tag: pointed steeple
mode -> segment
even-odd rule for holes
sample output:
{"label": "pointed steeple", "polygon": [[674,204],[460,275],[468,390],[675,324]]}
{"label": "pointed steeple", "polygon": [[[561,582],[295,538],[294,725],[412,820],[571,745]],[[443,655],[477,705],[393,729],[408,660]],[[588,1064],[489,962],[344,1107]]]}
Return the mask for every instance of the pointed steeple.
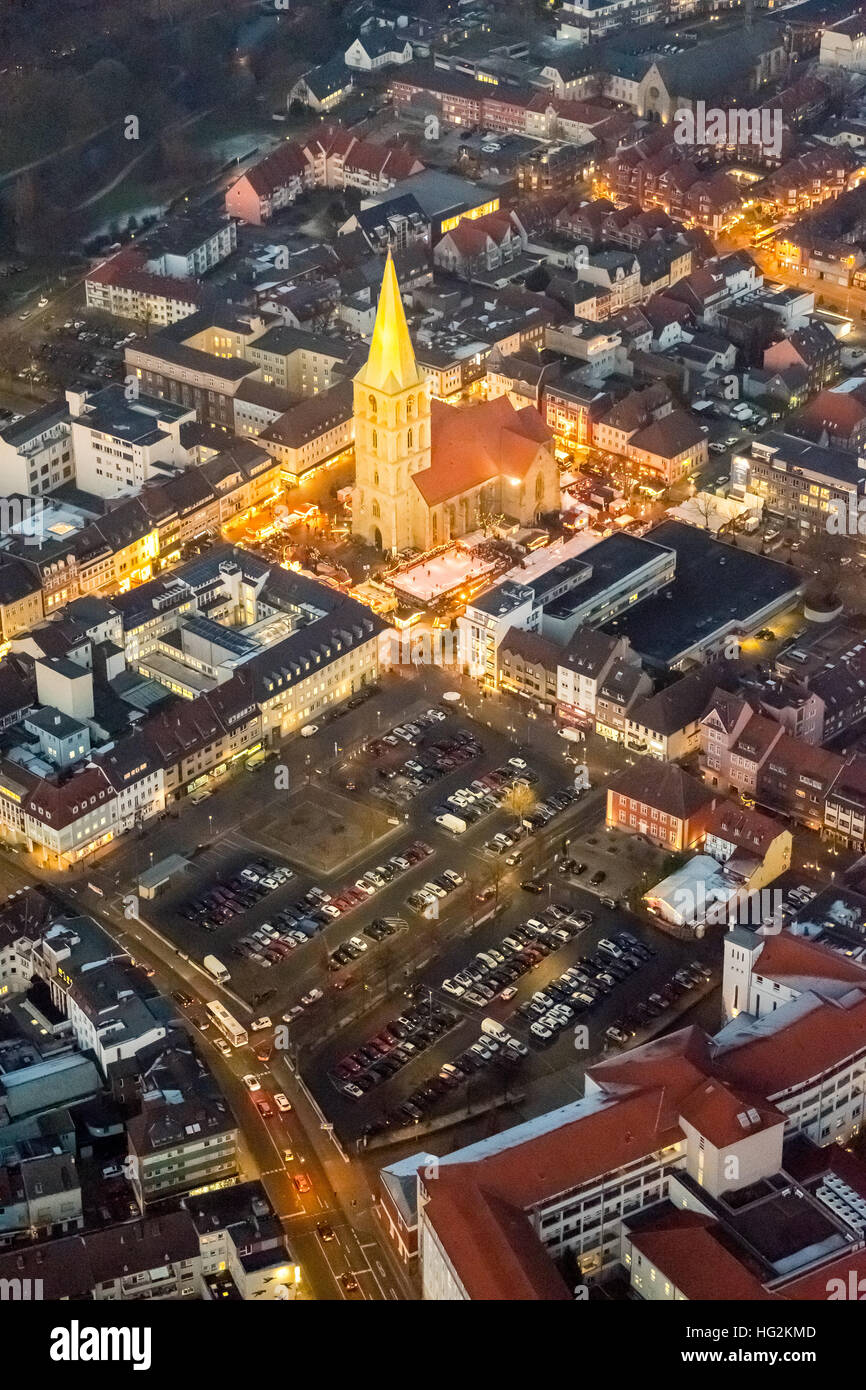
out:
{"label": "pointed steeple", "polygon": [[368,359],[354,380],[364,385],[391,394],[422,383],[411,341],[391,251],[389,247]]}

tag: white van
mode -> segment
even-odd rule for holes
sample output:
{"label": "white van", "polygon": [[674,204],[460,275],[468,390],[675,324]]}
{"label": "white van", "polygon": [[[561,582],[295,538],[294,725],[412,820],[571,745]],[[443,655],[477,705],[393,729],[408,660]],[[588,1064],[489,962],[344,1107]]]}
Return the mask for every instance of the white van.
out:
{"label": "white van", "polygon": [[488,1017],[482,1020],[481,1027],[482,1032],[502,1043],[506,1043],[511,1037],[507,1029],[497,1021]]}

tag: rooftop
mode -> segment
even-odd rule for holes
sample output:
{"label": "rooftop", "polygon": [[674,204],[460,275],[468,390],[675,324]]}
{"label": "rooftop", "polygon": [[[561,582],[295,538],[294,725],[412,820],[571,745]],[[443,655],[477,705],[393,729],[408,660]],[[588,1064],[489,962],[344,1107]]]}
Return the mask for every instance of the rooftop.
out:
{"label": "rooftop", "polygon": [[690,652],[710,642],[721,633],[751,630],[764,610],[780,610],[795,601],[802,589],[802,578],[794,569],[782,563],[718,541],[699,528],[670,520],[655,527],[645,539],[669,548],[677,555],[674,581],[604,627],[606,632],[627,637],[636,651],[653,666],[671,669]]}

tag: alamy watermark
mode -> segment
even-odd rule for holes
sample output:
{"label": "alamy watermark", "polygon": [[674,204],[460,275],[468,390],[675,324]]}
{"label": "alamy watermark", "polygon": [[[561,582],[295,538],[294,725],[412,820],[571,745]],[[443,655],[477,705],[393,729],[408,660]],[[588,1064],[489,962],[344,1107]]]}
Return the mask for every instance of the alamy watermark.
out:
{"label": "alamy watermark", "polygon": [[783,924],[784,893],[780,890],[760,889],[724,900],[701,880],[691,886],[676,889],[671,896],[671,906],[682,922],[695,924],[703,922],[723,923],[758,928],[766,935],[780,934]]}
{"label": "alamy watermark", "polygon": [[468,634],[458,628],[457,632],[451,629],[437,629],[398,633],[391,631],[382,632],[379,641],[378,657],[380,666],[418,666],[461,667],[468,664],[470,659],[470,643]]}
{"label": "alamy watermark", "polygon": [[42,545],[45,532],[45,509],[43,497],[14,496],[0,498],[0,535],[22,538],[25,545]]}
{"label": "alamy watermark", "polygon": [[104,1362],[131,1362],[133,1371],[149,1370],[152,1362],[152,1329],[148,1327],[83,1326],[76,1318],[69,1325],[52,1328],[49,1355],[51,1360],[57,1362],[99,1361]]}
{"label": "alamy watermark", "polygon": [[860,1275],[856,1269],[849,1269],[847,1273],[847,1280],[837,1276],[830,1279],[826,1282],[827,1301],[866,1301],[866,1277]]}
{"label": "alamy watermark", "polygon": [[753,145],[772,158],[781,155],[783,132],[783,114],[781,108],[707,108],[705,101],[697,101],[694,108],[679,108],[674,114],[674,141],[678,145],[728,147]]}
{"label": "alamy watermark", "polygon": [[852,497],[847,503],[841,499],[833,499],[828,502],[826,517],[826,527],[828,534],[838,536],[866,536],[866,497],[856,498]]}
{"label": "alamy watermark", "polygon": [[0,1301],[41,1301],[44,1296],[42,1279],[18,1278],[0,1278]]}

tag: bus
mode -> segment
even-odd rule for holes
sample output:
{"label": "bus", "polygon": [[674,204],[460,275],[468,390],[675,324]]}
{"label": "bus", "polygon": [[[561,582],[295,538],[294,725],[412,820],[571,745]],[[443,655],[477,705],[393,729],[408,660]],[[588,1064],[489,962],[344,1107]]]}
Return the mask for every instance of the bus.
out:
{"label": "bus", "polygon": [[214,1000],[207,1003],[207,1009],[214,1021],[233,1046],[238,1047],[246,1045],[248,1041],[248,1034],[246,1029],[241,1025],[237,1021],[219,1001]]}
{"label": "bus", "polygon": [[780,222],[772,225],[760,228],[755,232],[752,238],[752,246],[760,246],[775,238],[786,224]]}

